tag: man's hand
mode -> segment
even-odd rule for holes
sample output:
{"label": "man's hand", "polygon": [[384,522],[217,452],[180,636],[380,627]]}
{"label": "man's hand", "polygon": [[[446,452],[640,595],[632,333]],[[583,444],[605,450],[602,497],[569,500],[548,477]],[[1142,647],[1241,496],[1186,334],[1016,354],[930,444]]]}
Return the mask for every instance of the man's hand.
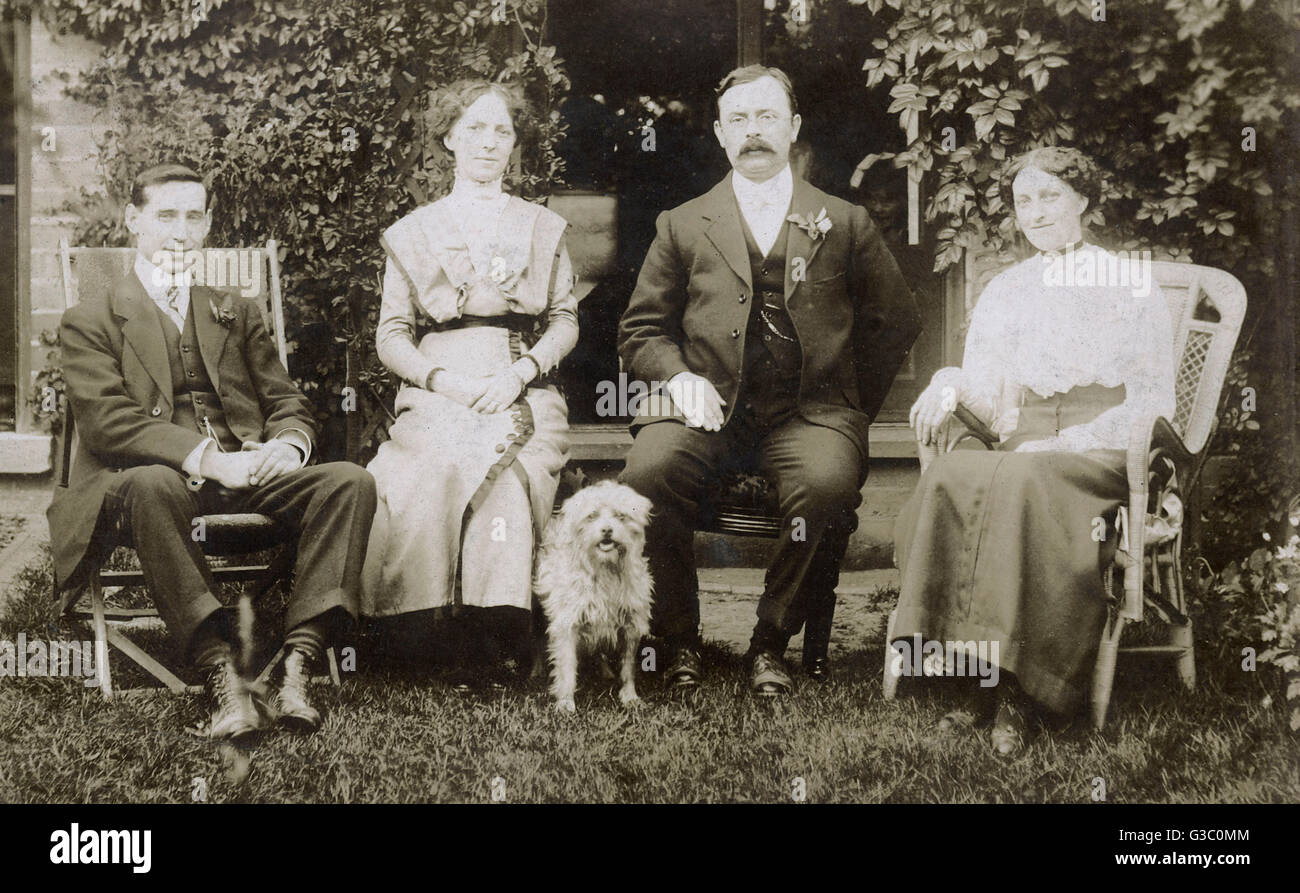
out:
{"label": "man's hand", "polygon": [[725,418],[723,408],[725,401],[708,379],[690,372],[681,372],[671,378],[666,385],[666,389],[676,405],[684,415],[688,426],[702,428],[708,431],[719,431]]}
{"label": "man's hand", "polygon": [[251,456],[249,471],[249,486],[260,486],[302,466],[303,457],[301,452],[289,442],[277,439],[264,443],[249,441],[243,443],[242,452]]}
{"label": "man's hand", "polygon": [[924,445],[930,445],[936,442],[939,430],[956,407],[958,401],[955,383],[948,380],[933,381],[922,393],[912,407],[909,416],[909,424],[916,432],[918,440]]}
{"label": "man's hand", "polygon": [[491,379],[484,377],[472,377],[441,369],[436,372],[432,383],[434,391],[467,407],[473,407],[487,389]]}
{"label": "man's hand", "polygon": [[243,490],[251,487],[251,472],[255,456],[251,453],[223,453],[218,450],[215,443],[211,443],[201,457],[200,472],[203,478],[211,480],[230,490]]}
{"label": "man's hand", "polygon": [[512,405],[523,389],[523,381],[508,367],[487,379],[487,387],[471,407],[478,412],[487,413],[500,412]]}

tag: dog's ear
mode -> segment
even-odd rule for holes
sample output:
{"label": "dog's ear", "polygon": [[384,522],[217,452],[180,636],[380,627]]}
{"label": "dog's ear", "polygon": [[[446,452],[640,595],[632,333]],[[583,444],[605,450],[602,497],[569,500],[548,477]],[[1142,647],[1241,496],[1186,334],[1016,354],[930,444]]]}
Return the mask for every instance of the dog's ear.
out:
{"label": "dog's ear", "polygon": [[557,525],[557,531],[566,541],[574,538],[577,524],[586,512],[586,508],[589,497],[585,495],[587,488],[582,488],[564,502],[558,515],[552,523]]}
{"label": "dog's ear", "polygon": [[576,497],[571,497],[563,503],[559,511],[553,518],[550,525],[558,536],[567,538],[568,532],[571,528],[572,523],[573,507],[576,501]]}
{"label": "dog's ear", "polygon": [[653,503],[646,497],[634,491],[629,499],[629,506],[641,524],[646,525],[649,523],[650,515],[653,509]]}

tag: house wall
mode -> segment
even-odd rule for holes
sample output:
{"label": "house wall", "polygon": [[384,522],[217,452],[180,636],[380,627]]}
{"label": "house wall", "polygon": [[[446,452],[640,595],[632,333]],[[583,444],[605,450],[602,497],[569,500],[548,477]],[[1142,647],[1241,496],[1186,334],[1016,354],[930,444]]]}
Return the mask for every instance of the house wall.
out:
{"label": "house wall", "polygon": [[89,40],[52,34],[36,16],[32,19],[29,42],[31,104],[27,111],[29,255],[30,259],[28,286],[18,294],[19,339],[30,346],[20,361],[16,432],[0,433],[0,474],[30,474],[48,471],[51,466],[50,436],[35,422],[27,402],[36,375],[44,365],[46,350],[38,343],[42,331],[56,331],[64,305],[56,258],[60,238],[71,238],[78,219],[66,206],[80,197],[81,190],[99,182],[93,108],[65,97],[64,91],[102,52],[102,48]]}

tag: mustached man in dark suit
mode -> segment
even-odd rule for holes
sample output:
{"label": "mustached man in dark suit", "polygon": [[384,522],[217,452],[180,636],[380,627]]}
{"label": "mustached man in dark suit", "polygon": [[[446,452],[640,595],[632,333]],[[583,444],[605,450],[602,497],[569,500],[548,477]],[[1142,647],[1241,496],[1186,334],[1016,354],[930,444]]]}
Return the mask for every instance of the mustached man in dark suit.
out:
{"label": "mustached man in dark suit", "polygon": [[211,224],[206,188],[197,172],[174,164],[149,168],[138,176],[124,217],[138,248],[133,269],[107,294],[86,294],[64,314],[60,330],[67,395],[80,438],[67,489],[59,488],[48,512],[56,575],[64,589],[64,608],[84,581],[87,555],[102,551],[100,542],[115,523],[124,523],[132,537],[148,587],[166,625],[190,659],[207,671],[207,691],[213,700],[212,737],[237,738],[253,733],[264,720],[234,668],[230,622],[213,593],[214,583],[193,532],[196,516],[220,513],[263,513],[298,535],[295,582],[286,617],[288,655],[273,705],[286,725],[314,731],[321,717],[307,699],[309,672],[342,624],[356,616],[359,578],[375,506],[374,480],[353,463],[308,464],[316,435],[310,405],[283,368],[258,308],[235,292],[197,284],[185,269],[185,253],[201,250]]}
{"label": "mustached man in dark suit", "polygon": [[761,695],[783,695],[792,685],[781,655],[805,621],[811,593],[833,594],[867,470],[869,427],[921,326],[910,288],[865,210],[824,193],[792,174],[787,158],[801,123],[791,83],[781,70],[754,65],[732,71],[718,87],[718,118],[713,127],[734,171],[708,193],[660,215],[654,239],[620,326],[619,351],[629,375],[653,389],[659,382],[671,400],[647,400],[632,425],[637,434],[621,479],[653,501],[655,509],[646,544],[656,591],[652,632],[665,639],[670,651],[666,680],[671,686],[694,687],[700,679],[698,590],[693,551],[693,528],[701,500],[716,481],[719,468],[739,456],[753,455],[778,493],[784,526],[770,565],[747,658],[752,691]]}

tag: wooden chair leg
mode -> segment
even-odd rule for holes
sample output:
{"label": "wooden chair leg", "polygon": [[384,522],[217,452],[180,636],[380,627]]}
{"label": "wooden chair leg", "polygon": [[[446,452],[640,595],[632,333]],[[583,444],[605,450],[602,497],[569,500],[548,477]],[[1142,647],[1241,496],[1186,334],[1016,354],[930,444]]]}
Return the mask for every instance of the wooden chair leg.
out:
{"label": "wooden chair leg", "polygon": [[265,684],[269,679],[270,675],[283,658],[285,653],[285,646],[281,645],[256,678],[256,684]]}
{"label": "wooden chair leg", "polygon": [[113,695],[110,666],[108,631],[106,622],[102,588],[98,570],[94,570],[89,585],[90,590],[95,640],[96,672],[101,691],[105,699],[111,699]]}
{"label": "wooden chair leg", "polygon": [[1194,651],[1194,639],[1192,622],[1189,618],[1185,623],[1171,625],[1169,631],[1169,644],[1183,649],[1182,653],[1177,657],[1176,668],[1179,679],[1189,692],[1195,691],[1196,685],[1196,673]]}
{"label": "wooden chair leg", "polygon": [[803,661],[805,666],[814,658],[827,658],[829,650],[829,643],[831,638],[836,599],[835,591],[831,590],[828,595],[820,592],[814,604],[810,605],[804,628]]}
{"label": "wooden chair leg", "polygon": [[890,612],[888,619],[885,640],[885,655],[883,673],[883,695],[886,700],[891,700],[895,698],[901,674],[894,672],[895,653],[892,647],[892,642],[896,619],[896,610]]}
{"label": "wooden chair leg", "polygon": [[[313,676],[311,682],[317,682],[330,681],[336,688],[341,686],[341,682],[336,652],[333,646],[329,646],[326,651],[329,676]],[[286,646],[281,646],[255,679],[257,684],[265,684],[269,679],[276,666],[286,657]]]}
{"label": "wooden chair leg", "polygon": [[1093,727],[1098,730],[1103,729],[1111,695],[1120,642],[1125,624],[1125,618],[1117,615],[1109,629],[1103,628],[1092,685],[1091,712]]}
{"label": "wooden chair leg", "polygon": [[188,686],[178,677],[135,643],[117,630],[110,628],[106,631],[109,644],[116,648],[165,685],[173,694],[180,695],[200,688]]}
{"label": "wooden chair leg", "polygon": [[338,661],[334,646],[329,646],[326,651],[330,679],[335,688],[340,688],[341,684]]}

